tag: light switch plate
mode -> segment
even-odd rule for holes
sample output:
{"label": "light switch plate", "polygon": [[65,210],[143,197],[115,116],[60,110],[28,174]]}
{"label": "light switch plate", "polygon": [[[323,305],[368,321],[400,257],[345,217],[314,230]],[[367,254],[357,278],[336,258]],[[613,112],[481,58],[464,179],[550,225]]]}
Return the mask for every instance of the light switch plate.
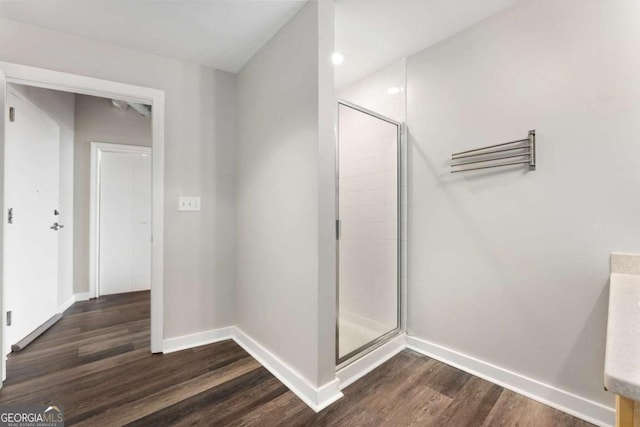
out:
{"label": "light switch plate", "polygon": [[178,211],[201,211],[201,197],[190,197],[180,196],[179,199]]}

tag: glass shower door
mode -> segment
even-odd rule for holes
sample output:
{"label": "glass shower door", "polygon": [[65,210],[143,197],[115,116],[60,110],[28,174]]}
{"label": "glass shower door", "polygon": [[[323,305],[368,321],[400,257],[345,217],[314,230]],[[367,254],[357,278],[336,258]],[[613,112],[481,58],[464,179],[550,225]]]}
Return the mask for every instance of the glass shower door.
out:
{"label": "glass shower door", "polygon": [[338,285],[337,360],[339,364],[355,358],[382,343],[400,329],[399,304],[400,300],[399,261],[399,171],[400,123],[350,103],[339,101],[338,106],[338,247]]}

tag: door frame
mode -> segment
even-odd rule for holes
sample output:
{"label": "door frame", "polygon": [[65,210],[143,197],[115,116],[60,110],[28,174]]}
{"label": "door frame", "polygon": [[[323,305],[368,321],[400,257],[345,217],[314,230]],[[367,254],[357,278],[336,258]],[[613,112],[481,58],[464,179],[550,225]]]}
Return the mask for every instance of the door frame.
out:
{"label": "door frame", "polygon": [[96,298],[100,296],[99,272],[99,259],[100,229],[99,225],[100,217],[100,167],[101,153],[142,154],[147,154],[151,156],[153,161],[153,151],[152,147],[100,142],[91,142],[90,153],[90,223],[89,270],[89,294],[92,298]]}
{"label": "door frame", "polygon": [[[12,83],[74,93],[152,105],[152,146],[153,150],[152,169],[152,231],[151,298],[150,352],[155,353],[163,353],[163,309],[164,223],[164,164],[165,94],[163,90],[149,88],[23,65],[0,61],[0,99],[4,112],[0,121],[0,153],[4,153],[5,125],[7,111],[6,84]],[[0,163],[0,212],[4,211],[4,166],[3,159]],[[5,313],[4,282],[3,274],[0,274],[0,313]],[[4,220],[0,232],[0,269],[3,262],[4,238]],[[2,319],[2,328],[1,350],[6,354],[5,330],[6,322]],[[0,373],[3,379],[6,378],[6,357],[0,357]]]}

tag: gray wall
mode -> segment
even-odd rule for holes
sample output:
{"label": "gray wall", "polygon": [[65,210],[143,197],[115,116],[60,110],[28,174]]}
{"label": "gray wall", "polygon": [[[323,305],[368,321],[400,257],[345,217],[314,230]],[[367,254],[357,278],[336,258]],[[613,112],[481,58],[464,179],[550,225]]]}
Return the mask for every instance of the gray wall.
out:
{"label": "gray wall", "polygon": [[56,121],[60,128],[59,165],[59,209],[60,215],[57,221],[65,226],[58,233],[58,305],[64,302],[73,295],[73,260],[74,242],[73,238],[75,221],[73,205],[74,201],[73,187],[74,173],[73,169],[74,147],[74,110],[75,98],[73,94],[57,91],[21,85],[9,85],[49,116]]}
{"label": "gray wall", "polygon": [[75,122],[74,188],[74,293],[89,292],[90,192],[91,142],[105,142],[130,145],[151,146],[152,142],[151,119],[147,119],[131,108],[125,111],[120,111],[113,107],[110,99],[81,95],[76,95]]}
{"label": "gray wall", "polygon": [[[332,363],[333,355],[327,356],[325,348],[333,349],[334,336],[325,344],[320,354],[320,337],[326,337],[325,330],[319,331],[320,306],[319,277],[319,253],[327,249],[319,246],[321,238],[319,186],[320,163],[319,138],[326,125],[319,109],[320,84],[328,84],[319,74],[318,2],[310,2],[269,41],[239,73],[237,85],[237,142],[237,212],[237,324],[241,329],[284,361],[312,384],[317,384],[336,377],[331,363],[331,372],[327,372],[327,358]],[[330,56],[329,50],[326,54],[327,63]]]}
{"label": "gray wall", "polygon": [[[180,336],[233,324],[233,296],[235,239],[234,194],[234,75],[204,67],[4,19],[0,19],[0,60],[155,88],[164,90],[166,95],[165,152],[165,177],[164,338]],[[198,214],[177,212],[178,195],[202,195],[202,212]]]}
{"label": "gray wall", "polygon": [[[603,391],[603,363],[608,294],[609,254],[613,251],[640,253],[638,235],[640,167],[640,83],[640,2],[629,0],[540,0],[523,2],[407,60],[407,109],[409,132],[409,260],[408,328],[411,334],[578,395],[611,406],[613,396]],[[452,152],[525,137],[535,127],[539,143],[537,171],[528,173],[523,167],[450,175],[448,163]]]}

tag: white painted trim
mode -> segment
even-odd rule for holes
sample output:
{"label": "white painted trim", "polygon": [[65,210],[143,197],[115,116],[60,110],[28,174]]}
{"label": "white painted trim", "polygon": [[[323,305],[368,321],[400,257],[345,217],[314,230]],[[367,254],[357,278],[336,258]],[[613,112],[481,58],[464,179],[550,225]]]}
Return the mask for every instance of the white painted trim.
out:
{"label": "white painted trim", "polygon": [[62,313],[72,306],[76,302],[89,300],[89,299],[93,298],[89,292],[82,292],[80,293],[74,293],[64,301],[58,305],[57,309],[57,313]]}
{"label": "white painted trim", "polygon": [[0,61],[0,68],[4,73],[8,83],[12,83],[93,96],[115,98],[130,102],[147,103],[164,98],[164,91],[145,87],[100,79],[24,65]]}
{"label": "white painted trim", "polygon": [[75,294],[72,294],[71,296],[66,299],[66,300],[59,304],[58,305],[56,313],[62,313],[70,307],[76,302],[76,298]]}
{"label": "white painted trim", "polygon": [[234,335],[234,327],[230,326],[230,327],[221,328],[193,334],[166,339],[164,341],[163,345],[165,354],[204,345],[226,340],[233,339]]}
{"label": "white painted trim", "polygon": [[337,371],[337,376],[340,381],[340,389],[342,390],[375,369],[399,353],[406,348],[406,343],[405,334],[400,334],[374,350]]}
{"label": "white painted trim", "polygon": [[234,329],[234,340],[246,351],[264,367],[268,370],[295,394],[307,405],[316,412],[320,411],[344,396],[340,390],[340,384],[337,377],[328,383],[318,388],[309,383],[309,381],[264,347],[258,343],[240,329],[236,327]]}
{"label": "white painted trim", "polygon": [[157,353],[163,351],[164,305],[164,193],[164,150],[165,98],[164,91],[158,91],[152,102],[153,109],[152,120],[152,146],[153,150],[152,169],[152,196],[153,200],[152,209],[152,269],[151,276],[152,280],[150,296],[151,300],[151,352]]}
{"label": "white painted trim", "polygon": [[334,379],[321,387],[315,389],[315,397],[316,405],[310,407],[317,413],[321,411],[337,401],[344,396],[342,392],[340,386],[340,381],[336,376]]}
{"label": "white painted trim", "polygon": [[90,194],[89,235],[89,294],[93,297],[97,297],[98,267],[98,257],[99,237],[98,233],[99,193],[99,153],[98,148],[91,142],[90,149]]}
{"label": "white painted trim", "polygon": [[76,302],[82,301],[86,301],[93,298],[89,292],[83,292],[79,293],[74,293],[64,301],[58,305],[57,312],[62,313],[72,306]]}
{"label": "white painted trim", "polygon": [[[4,161],[5,122],[8,118],[7,98],[6,93],[7,87],[6,80],[6,76],[1,66],[0,68],[0,106],[2,110],[2,114],[0,114],[0,153],[2,153],[0,164],[0,214],[3,224],[0,228],[0,316],[4,319],[6,315],[5,306],[4,273],[4,225],[6,222],[4,203]],[[0,349],[1,353],[0,368],[1,387],[7,376],[6,368],[7,352],[4,350],[8,348],[6,341],[6,321],[1,321],[0,330],[2,334],[0,338]]]}
{"label": "white painted trim", "polygon": [[238,328],[233,326],[215,329],[199,333],[166,339],[163,344],[165,354],[225,340],[232,339],[263,366],[268,370],[313,410],[318,412],[344,396],[340,390],[340,382],[337,377],[321,387],[315,387],[288,365],[281,360]]}
{"label": "white painted trim", "polygon": [[295,394],[314,411],[319,412],[344,396],[340,391],[407,348],[452,366],[569,414],[600,426],[612,426],[615,419],[615,409],[609,407],[522,375],[427,341],[415,337],[402,334],[392,339],[384,345],[338,371],[335,379],[320,388],[316,387],[288,365],[237,327],[228,327],[165,340],[165,351],[170,352],[194,347],[228,339],[232,339]]}
{"label": "white painted trim", "polygon": [[612,426],[615,421],[615,409],[557,388],[553,386],[505,369],[445,347],[411,336],[406,336],[407,348],[408,348],[459,369],[525,396],[599,426]]}
{"label": "white painted trim", "polygon": [[93,298],[90,293],[91,292],[79,292],[81,293],[76,293],[74,294],[75,300],[76,302],[81,301],[86,301],[92,298]]}
{"label": "white painted trim", "polygon": [[[0,78],[3,73],[6,77],[6,82],[101,97],[149,104],[153,106],[152,123],[153,170],[152,240],[151,328],[151,352],[163,352],[163,318],[164,314],[163,289],[164,241],[163,237],[164,225],[164,141],[165,97],[164,91],[160,90],[66,73],[6,62],[0,62]],[[0,148],[4,153],[4,114],[0,122]],[[6,112],[6,102],[3,98],[4,89],[3,78],[0,79],[3,89],[0,93],[0,100],[4,106],[3,112]],[[6,369],[4,359],[1,360],[0,373],[4,376]],[[6,346],[4,339],[4,322],[2,322],[2,352]],[[0,313],[4,313],[4,297],[0,301]],[[3,282],[0,280],[0,286],[4,292]],[[0,185],[0,192],[3,192],[4,185]],[[0,184],[2,184],[2,173],[0,173]],[[4,194],[0,194],[1,201]],[[1,254],[4,243],[2,241]]]}
{"label": "white painted trim", "polygon": [[102,142],[90,142],[90,216],[89,273],[89,294],[93,297],[97,298],[100,294],[99,283],[99,259],[100,229],[99,225],[100,217],[100,174],[101,154],[106,152],[113,153],[147,154],[152,156],[152,147]]}

